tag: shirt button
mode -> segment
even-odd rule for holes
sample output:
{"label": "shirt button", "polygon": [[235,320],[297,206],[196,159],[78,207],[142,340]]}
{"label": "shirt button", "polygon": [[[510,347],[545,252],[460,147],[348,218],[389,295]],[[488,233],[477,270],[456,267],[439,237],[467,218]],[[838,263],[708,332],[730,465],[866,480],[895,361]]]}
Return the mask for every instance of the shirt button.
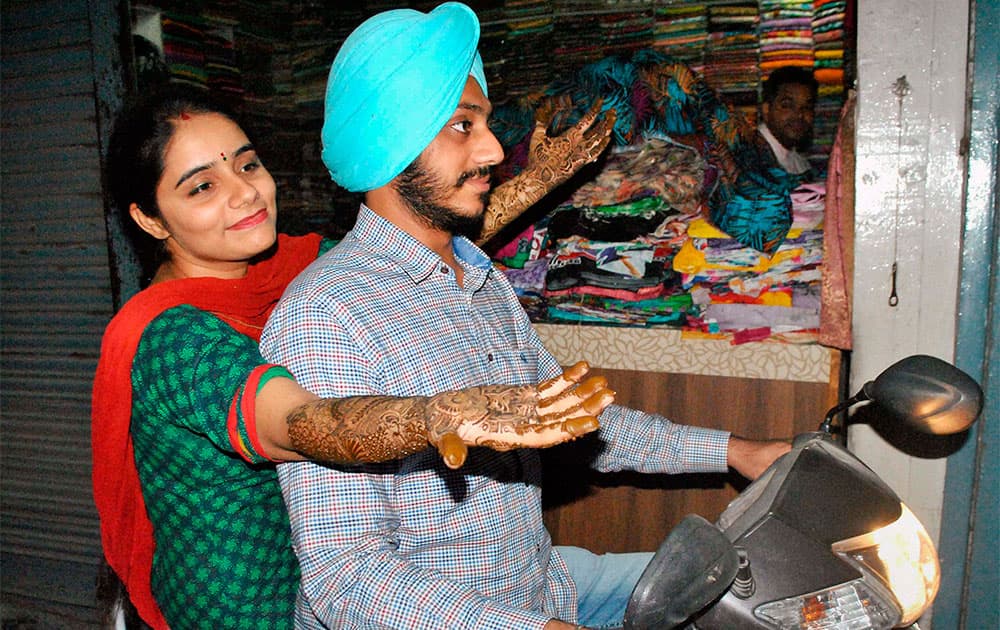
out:
{"label": "shirt button", "polygon": [[447,274],[448,273],[448,269],[446,266],[442,266],[439,271],[443,274]]}
{"label": "shirt button", "polygon": [[487,356],[488,361],[491,362],[494,360],[494,357],[492,353],[488,353]]}

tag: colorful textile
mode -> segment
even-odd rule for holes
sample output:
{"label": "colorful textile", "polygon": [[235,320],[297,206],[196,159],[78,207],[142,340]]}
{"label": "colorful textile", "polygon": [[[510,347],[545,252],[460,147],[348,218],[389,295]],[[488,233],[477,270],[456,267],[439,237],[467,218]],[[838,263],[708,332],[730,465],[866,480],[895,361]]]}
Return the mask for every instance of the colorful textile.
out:
{"label": "colorful textile", "polygon": [[133,361],[131,435],[143,496],[156,541],[151,576],[152,592],[172,630],[201,627],[268,630],[292,627],[299,572],[276,474],[257,440],[253,410],[257,390],[273,376],[292,377],[284,368],[268,367],[260,355],[255,339],[240,334],[211,314],[186,304],[166,310],[147,326]]}
{"label": "colorful textile", "polygon": [[[584,67],[578,73],[552,83],[544,92],[556,110],[549,131],[559,133],[577,121],[600,98],[604,110],[615,109],[617,117],[613,135],[616,145],[630,145],[652,136],[673,138],[697,134],[702,143],[697,147],[712,173],[718,176],[706,197],[712,220],[745,245],[770,253],[777,248],[791,221],[789,194],[804,179],[781,169],[767,144],[744,117],[732,112],[706,82],[687,67],[656,50],[642,48],[629,59],[611,57]],[[504,131],[501,142],[527,143],[533,115],[517,104],[498,108],[495,117],[503,120],[495,125]],[[517,151],[508,151],[515,155],[524,155]]]}
{"label": "colorful textile", "polygon": [[674,269],[682,274],[682,286],[690,292],[695,304],[703,306],[703,311],[689,319],[687,325],[715,332],[739,333],[732,338],[736,344],[771,337],[786,339],[789,334],[797,335],[795,341],[814,340],[819,320],[819,287],[821,272],[825,189],[820,182],[800,186],[791,193],[793,204],[793,223],[781,245],[770,257],[743,245],[706,221],[694,220],[688,226],[688,239],[674,258]]}
{"label": "colorful textile", "polygon": [[[529,449],[501,452],[482,449],[472,451],[463,469],[448,470],[436,452],[427,451],[390,464],[344,468],[292,462],[278,467],[304,577],[297,615],[297,627],[504,628],[541,628],[552,618],[576,620],[576,590],[542,523],[539,452]],[[454,252],[465,274],[461,285],[439,256],[362,205],[357,224],[338,246],[307,269],[289,288],[265,329],[261,345],[264,356],[291,368],[299,382],[322,397],[377,393],[414,395],[489,383],[533,383],[560,373],[558,361],[546,351],[510,287],[483,252],[462,237],[453,239]],[[605,446],[593,464],[601,471],[629,469],[664,472],[724,471],[727,433],[672,424],[664,418],[612,405],[602,416],[598,437]]]}
{"label": "colorful textile", "polygon": [[234,328],[239,333],[257,339],[271,310],[289,281],[316,256],[319,245],[318,236],[293,238],[281,236],[274,256],[250,268],[246,277],[239,280],[204,278],[170,281],[154,285],[133,297],[110,322],[104,334],[92,395],[92,421],[93,491],[99,517],[104,554],[110,566],[124,583],[132,601],[145,621],[155,628],[166,628],[166,622],[153,597],[150,586],[154,546],[153,529],[148,517],[133,453],[132,437],[129,430],[132,413],[132,363],[144,330],[157,315],[177,305],[188,304],[212,313]]}

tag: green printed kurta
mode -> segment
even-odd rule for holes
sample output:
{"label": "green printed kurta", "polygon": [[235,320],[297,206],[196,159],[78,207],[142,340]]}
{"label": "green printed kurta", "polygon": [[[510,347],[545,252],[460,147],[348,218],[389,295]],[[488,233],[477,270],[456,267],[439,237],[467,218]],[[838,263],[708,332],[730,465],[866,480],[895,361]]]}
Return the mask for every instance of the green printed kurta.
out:
{"label": "green printed kurta", "polygon": [[[132,367],[133,403],[131,428],[139,476],[156,543],[151,583],[154,597],[174,630],[189,628],[291,629],[299,572],[290,539],[289,524],[273,464],[253,449],[235,449],[227,423],[235,396],[256,395],[242,390],[252,370],[264,364],[254,340],[238,333],[213,315],[189,306],[179,306],[163,312],[145,329]],[[252,444],[242,415],[236,415],[234,429],[239,435],[237,443]],[[270,368],[259,384],[274,376],[290,376],[283,368]],[[246,451],[252,463],[238,455]]]}

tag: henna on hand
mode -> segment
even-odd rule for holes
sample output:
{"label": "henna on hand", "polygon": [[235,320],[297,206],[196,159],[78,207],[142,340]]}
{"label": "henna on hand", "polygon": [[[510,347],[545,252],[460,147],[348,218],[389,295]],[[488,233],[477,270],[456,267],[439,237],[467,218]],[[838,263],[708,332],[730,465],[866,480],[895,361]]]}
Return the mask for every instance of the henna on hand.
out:
{"label": "henna on hand", "polygon": [[[590,367],[581,362],[567,370],[560,376],[536,386],[515,385],[483,386],[439,394],[430,398],[427,405],[428,440],[437,446],[447,466],[457,468],[464,463],[468,445],[483,446],[499,451],[521,448],[545,448],[574,439],[599,428],[597,417],[613,400],[614,396],[603,377],[592,377],[580,384]],[[461,440],[451,439],[456,434]]]}
{"label": "henna on hand", "polygon": [[401,398],[385,396],[358,396],[341,399],[323,399],[299,406],[288,415],[288,435],[295,449],[314,460],[341,464],[374,463],[388,461],[419,452],[428,447],[425,419],[426,397]]}
{"label": "henna on hand", "polygon": [[580,383],[590,370],[582,361],[561,374],[538,385],[503,385],[481,386],[445,392],[429,397],[360,396],[340,399],[322,399],[298,406],[288,416],[288,435],[296,451],[314,460],[339,464],[378,463],[403,457],[422,451],[430,444],[437,448],[447,466],[457,469],[465,462],[468,446],[483,446],[502,451],[517,448],[546,448],[575,438],[600,428],[597,417],[615,398],[603,377],[591,377]]}
{"label": "henna on hand", "polygon": [[615,110],[608,110],[602,120],[595,123],[601,106],[600,101],[572,127],[556,137],[547,136],[546,129],[551,112],[543,110],[535,126],[529,145],[527,165],[522,172],[493,190],[484,217],[484,224],[478,243],[486,242],[557,186],[567,180],[581,168],[596,159],[609,144],[615,121]]}

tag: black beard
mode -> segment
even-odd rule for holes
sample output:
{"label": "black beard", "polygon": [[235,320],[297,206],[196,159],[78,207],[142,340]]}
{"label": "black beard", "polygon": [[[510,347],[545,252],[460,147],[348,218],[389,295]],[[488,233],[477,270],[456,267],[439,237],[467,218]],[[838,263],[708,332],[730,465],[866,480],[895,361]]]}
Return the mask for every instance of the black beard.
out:
{"label": "black beard", "polygon": [[[456,235],[464,236],[474,241],[481,233],[484,223],[484,211],[470,217],[437,202],[448,188],[441,179],[424,169],[419,156],[396,179],[395,187],[401,198],[406,202],[417,217],[430,227]],[[453,188],[460,188],[467,179],[489,173],[488,169],[481,169],[477,171],[463,173]],[[481,197],[483,208],[487,205],[490,193],[486,192]]]}

